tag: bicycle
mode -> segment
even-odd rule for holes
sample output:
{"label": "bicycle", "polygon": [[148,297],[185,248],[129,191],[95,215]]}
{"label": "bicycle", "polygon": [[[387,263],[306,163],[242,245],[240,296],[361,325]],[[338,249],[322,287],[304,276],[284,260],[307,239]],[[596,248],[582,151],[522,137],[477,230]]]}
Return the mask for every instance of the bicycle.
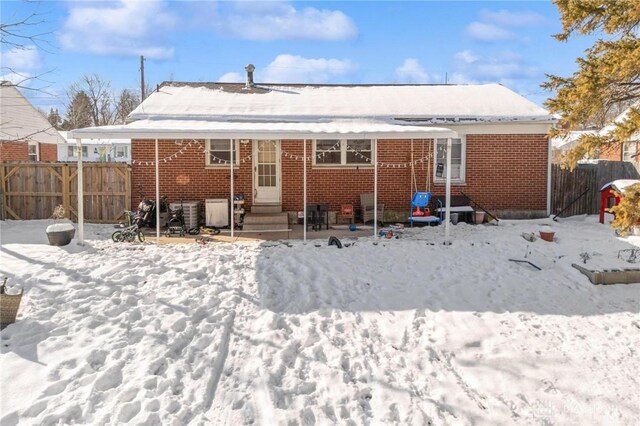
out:
{"label": "bicycle", "polygon": [[128,211],[124,211],[127,218],[127,225],[121,224],[121,226],[125,228],[114,232],[111,237],[114,242],[133,242],[137,238],[141,242],[145,242],[145,236],[139,226],[140,222],[140,216],[134,212]]}

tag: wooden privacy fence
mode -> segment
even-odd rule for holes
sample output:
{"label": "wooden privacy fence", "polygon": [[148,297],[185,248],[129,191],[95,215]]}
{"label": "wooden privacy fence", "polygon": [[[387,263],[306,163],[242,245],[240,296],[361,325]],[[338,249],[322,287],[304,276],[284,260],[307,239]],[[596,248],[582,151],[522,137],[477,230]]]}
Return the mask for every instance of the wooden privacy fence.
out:
{"label": "wooden privacy fence", "polygon": [[[552,167],[552,205],[551,214],[555,215],[559,213],[564,209],[560,216],[565,217],[582,214],[598,214],[598,191],[596,177],[597,174],[595,169],[588,169],[576,168],[573,170],[563,169],[558,165],[554,164]],[[577,199],[583,192],[583,196]]]}
{"label": "wooden privacy fence", "polygon": [[[22,163],[0,163],[0,182],[2,217],[8,219],[26,220],[51,218],[56,207],[62,204],[70,220],[77,221],[77,195],[78,175],[76,163]],[[130,166],[122,163],[83,163],[84,221],[96,223],[116,223],[123,215],[124,210],[130,210],[131,189]]]}

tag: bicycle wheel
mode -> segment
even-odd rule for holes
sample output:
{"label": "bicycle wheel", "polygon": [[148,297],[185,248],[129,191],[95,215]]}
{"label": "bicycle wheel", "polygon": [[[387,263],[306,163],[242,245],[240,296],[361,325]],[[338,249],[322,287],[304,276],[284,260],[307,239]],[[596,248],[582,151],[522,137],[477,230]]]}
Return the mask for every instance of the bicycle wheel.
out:
{"label": "bicycle wheel", "polygon": [[111,237],[114,242],[122,242],[124,241],[124,237],[122,231],[115,231],[112,235]]}
{"label": "bicycle wheel", "polygon": [[139,241],[142,242],[146,241],[145,240],[145,236],[144,233],[140,230],[138,230],[137,236]]}

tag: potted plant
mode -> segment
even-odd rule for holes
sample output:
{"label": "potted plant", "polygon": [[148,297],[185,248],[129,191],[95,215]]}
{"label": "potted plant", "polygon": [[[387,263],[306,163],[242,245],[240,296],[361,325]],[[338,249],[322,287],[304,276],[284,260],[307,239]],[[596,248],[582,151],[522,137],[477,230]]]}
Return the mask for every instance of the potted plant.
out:
{"label": "potted plant", "polygon": [[539,233],[540,236],[544,241],[553,242],[555,233],[550,226],[546,225],[544,225],[540,228]]}
{"label": "potted plant", "polygon": [[[72,223],[68,222],[59,222],[48,226],[46,230],[47,237],[50,245],[59,246],[64,246],[69,244],[75,235],[75,229]],[[54,210],[52,217],[54,219],[64,219],[66,216],[66,212],[63,206],[59,205]]]}

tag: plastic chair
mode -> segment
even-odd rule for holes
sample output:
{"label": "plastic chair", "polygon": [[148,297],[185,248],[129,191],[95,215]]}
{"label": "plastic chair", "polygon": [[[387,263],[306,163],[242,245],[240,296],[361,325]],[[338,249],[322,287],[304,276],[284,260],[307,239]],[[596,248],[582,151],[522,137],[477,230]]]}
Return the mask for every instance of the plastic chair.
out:
{"label": "plastic chair", "polygon": [[341,205],[341,208],[339,213],[337,216],[337,221],[339,224],[342,220],[346,220],[350,223],[354,223],[354,209],[353,205],[349,204],[350,205]]}

